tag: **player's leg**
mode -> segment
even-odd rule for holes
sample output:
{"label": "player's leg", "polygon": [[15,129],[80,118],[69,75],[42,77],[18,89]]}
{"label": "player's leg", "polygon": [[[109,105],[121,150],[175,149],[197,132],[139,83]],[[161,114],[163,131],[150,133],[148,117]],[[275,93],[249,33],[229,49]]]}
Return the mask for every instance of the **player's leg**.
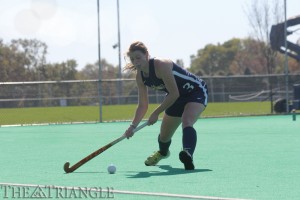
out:
{"label": "player's leg", "polygon": [[193,126],[205,108],[205,106],[200,103],[190,102],[186,104],[182,117],[182,126],[183,132],[182,139],[183,147],[183,151],[180,152],[179,156],[180,160],[184,163],[185,167],[185,169],[189,170],[193,170],[194,169],[193,158],[193,154],[196,146],[197,140],[197,135],[196,131]]}
{"label": "player's leg", "polygon": [[196,131],[193,127],[194,124],[197,120],[203,111],[204,111],[205,107],[203,104],[192,102],[190,102],[186,104],[182,117],[183,140],[183,148],[187,150],[192,156],[193,154],[195,149],[197,138]]}
{"label": "player's leg", "polygon": [[170,144],[171,144],[171,139],[179,125],[181,124],[181,118],[179,117],[173,117],[166,114],[164,114],[164,115],[161,126],[160,133],[158,137],[158,141],[160,150],[160,153],[165,156],[168,153]]}
{"label": "player's leg", "polygon": [[145,162],[145,165],[150,166],[156,165],[161,159],[166,158],[169,156],[170,152],[169,153],[169,148],[171,144],[171,139],[176,130],[177,129],[181,122],[181,118],[179,117],[173,117],[166,114],[164,114],[164,115],[161,126],[160,133],[158,137],[159,151],[153,152],[155,153],[150,156],[149,156]]}

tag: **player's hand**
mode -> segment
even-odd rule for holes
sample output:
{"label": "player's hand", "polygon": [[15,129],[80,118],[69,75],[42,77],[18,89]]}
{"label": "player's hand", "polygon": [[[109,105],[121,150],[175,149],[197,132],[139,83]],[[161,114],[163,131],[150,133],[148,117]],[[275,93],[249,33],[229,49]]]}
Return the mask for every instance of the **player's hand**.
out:
{"label": "player's hand", "polygon": [[126,135],[127,140],[128,139],[134,135],[133,129],[134,131],[135,127],[133,126],[131,124],[125,132],[124,135]]}
{"label": "player's hand", "polygon": [[154,111],[150,116],[148,120],[148,125],[152,125],[156,123],[158,120],[158,118],[159,114],[156,114]]}

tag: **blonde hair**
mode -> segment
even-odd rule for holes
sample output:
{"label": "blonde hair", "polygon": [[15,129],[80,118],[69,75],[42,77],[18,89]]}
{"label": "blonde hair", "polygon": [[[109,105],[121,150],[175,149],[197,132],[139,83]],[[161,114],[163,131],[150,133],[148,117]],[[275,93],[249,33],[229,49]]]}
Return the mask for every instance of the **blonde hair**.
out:
{"label": "blonde hair", "polygon": [[124,68],[124,70],[129,70],[134,71],[136,70],[135,66],[131,63],[132,62],[127,60],[128,59],[130,60],[129,58],[129,54],[135,51],[140,51],[144,54],[148,54],[149,55],[148,49],[147,48],[143,42],[139,41],[136,41],[132,43],[131,44],[128,49],[126,53],[126,57],[127,59],[125,59],[127,63]]}

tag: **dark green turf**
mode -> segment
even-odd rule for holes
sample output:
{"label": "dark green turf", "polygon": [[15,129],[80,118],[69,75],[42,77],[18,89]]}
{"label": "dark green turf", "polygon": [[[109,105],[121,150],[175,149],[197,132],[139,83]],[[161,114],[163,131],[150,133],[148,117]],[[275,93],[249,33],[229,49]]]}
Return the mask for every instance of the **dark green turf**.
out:
{"label": "dark green turf", "polygon": [[[0,125],[27,124],[54,123],[89,122],[100,122],[100,110],[99,106],[68,106],[66,107],[45,107],[23,108],[0,108]],[[205,111],[202,115],[204,117],[233,116],[258,115],[266,115],[271,113],[270,106],[270,102],[230,102],[228,103],[210,103]],[[102,109],[102,121],[120,121],[131,120],[137,105],[105,105]],[[157,104],[149,104],[149,109],[145,116],[145,118],[149,116],[154,109],[159,105]]]}
{"label": "dark green turf", "polygon": [[[72,165],[95,150],[119,137],[128,126],[130,122],[92,124],[9,127],[0,127],[0,182],[26,184],[91,187],[114,188],[115,190],[149,192],[221,197],[253,199],[300,199],[300,192],[299,188],[300,178],[300,119],[293,122],[291,116],[269,116],[267,117],[210,118],[198,120],[195,126],[198,131],[198,143],[194,158],[196,170],[192,172],[186,172],[177,157],[181,147],[181,132],[179,128],[173,138],[170,158],[161,161],[158,166],[148,167],[144,165],[144,159],[157,149],[157,138],[160,122],[150,127],[146,127],[140,131],[131,139],[122,141],[86,164],[73,173],[65,174],[62,167],[67,160]],[[114,199],[157,199],[160,197],[114,193]],[[107,173],[106,168],[111,162],[117,166],[117,173],[112,175]],[[0,195],[3,195],[3,187],[0,186]]]}

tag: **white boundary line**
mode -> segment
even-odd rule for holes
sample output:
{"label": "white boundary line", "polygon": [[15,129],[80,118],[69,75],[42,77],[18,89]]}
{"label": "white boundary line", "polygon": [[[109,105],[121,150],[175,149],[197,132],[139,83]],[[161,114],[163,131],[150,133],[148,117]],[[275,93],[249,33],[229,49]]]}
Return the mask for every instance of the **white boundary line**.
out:
{"label": "white boundary line", "polygon": [[22,187],[44,188],[59,189],[61,188],[69,190],[81,190],[82,188],[86,188],[90,191],[99,192],[108,192],[112,194],[117,193],[115,194],[120,194],[141,195],[149,196],[168,197],[180,198],[191,199],[212,200],[245,200],[247,199],[233,198],[216,197],[210,196],[204,196],[192,195],[178,194],[166,193],[146,192],[134,191],[118,190],[112,189],[114,188],[108,189],[102,189],[82,187],[61,186],[57,186],[51,185],[52,186],[46,185],[27,184],[9,183],[1,183],[0,181],[0,186]]}

